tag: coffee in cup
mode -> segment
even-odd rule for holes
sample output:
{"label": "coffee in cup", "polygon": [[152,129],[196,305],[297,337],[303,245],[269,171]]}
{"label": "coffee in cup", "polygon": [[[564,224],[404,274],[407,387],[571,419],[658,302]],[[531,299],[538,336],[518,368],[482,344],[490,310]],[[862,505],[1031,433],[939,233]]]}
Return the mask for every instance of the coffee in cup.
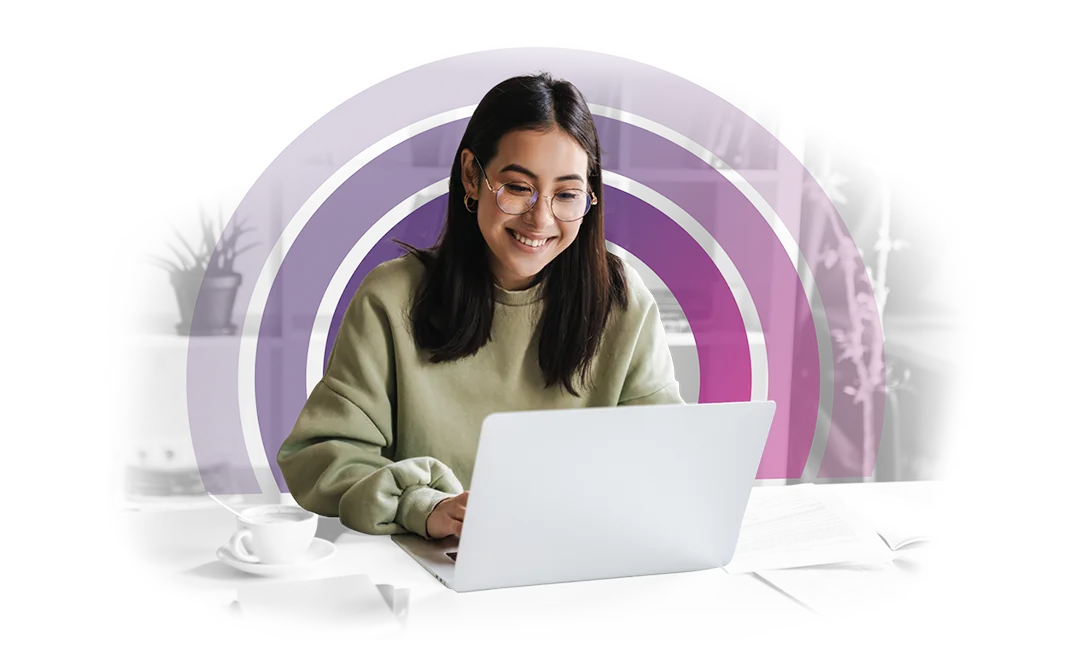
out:
{"label": "coffee in cup", "polygon": [[287,505],[264,505],[245,510],[237,520],[238,529],[229,540],[227,550],[239,561],[276,565],[293,563],[303,557],[312,543],[317,528],[318,516],[300,507]]}

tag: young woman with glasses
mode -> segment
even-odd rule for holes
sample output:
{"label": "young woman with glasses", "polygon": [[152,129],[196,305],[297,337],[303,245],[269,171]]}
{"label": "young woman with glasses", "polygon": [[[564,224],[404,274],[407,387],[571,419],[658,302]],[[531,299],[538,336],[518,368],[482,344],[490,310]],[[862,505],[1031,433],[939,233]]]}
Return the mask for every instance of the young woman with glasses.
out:
{"label": "young woman with glasses", "polygon": [[[408,254],[377,266],[360,285],[345,314],[322,381],[316,385],[276,458],[296,503],[321,515],[338,516],[345,526],[368,534],[416,533],[431,539],[460,535],[482,420],[492,412],[637,404],[682,403],[657,306],[638,274],[606,250],[599,141],[590,110],[578,90],[570,83],[544,74],[507,79],[486,94],[470,119],[451,168],[447,220],[435,247],[423,250],[407,246]],[[523,485],[544,485],[545,481],[523,481]]]}

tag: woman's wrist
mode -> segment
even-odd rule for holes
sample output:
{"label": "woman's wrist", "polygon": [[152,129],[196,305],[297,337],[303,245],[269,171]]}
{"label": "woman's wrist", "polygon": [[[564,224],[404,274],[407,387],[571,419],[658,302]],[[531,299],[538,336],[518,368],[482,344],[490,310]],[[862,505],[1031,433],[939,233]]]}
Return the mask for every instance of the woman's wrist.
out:
{"label": "woman's wrist", "polygon": [[425,485],[417,485],[406,489],[399,498],[399,506],[396,516],[396,522],[411,532],[420,535],[427,536],[427,522],[436,505],[452,495]]}

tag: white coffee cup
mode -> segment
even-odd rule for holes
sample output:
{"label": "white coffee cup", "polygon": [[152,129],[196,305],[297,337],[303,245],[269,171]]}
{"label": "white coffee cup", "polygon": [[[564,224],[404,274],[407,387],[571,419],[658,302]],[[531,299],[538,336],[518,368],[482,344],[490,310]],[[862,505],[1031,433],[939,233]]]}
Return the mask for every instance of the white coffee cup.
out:
{"label": "white coffee cup", "polygon": [[300,507],[288,505],[264,505],[245,510],[237,520],[238,530],[232,535],[226,548],[235,559],[246,562],[278,565],[296,562],[305,554],[312,543],[317,529],[318,516]]}

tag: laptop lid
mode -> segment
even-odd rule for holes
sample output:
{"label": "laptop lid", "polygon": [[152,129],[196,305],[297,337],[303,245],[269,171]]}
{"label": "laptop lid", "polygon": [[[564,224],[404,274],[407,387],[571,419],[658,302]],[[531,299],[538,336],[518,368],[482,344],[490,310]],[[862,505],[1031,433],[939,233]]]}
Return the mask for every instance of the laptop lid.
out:
{"label": "laptop lid", "polygon": [[698,570],[725,566],[733,557],[737,536],[776,407],[773,400],[713,404],[658,405],[495,413],[483,421],[465,521],[454,568],[453,589],[460,591]]}

